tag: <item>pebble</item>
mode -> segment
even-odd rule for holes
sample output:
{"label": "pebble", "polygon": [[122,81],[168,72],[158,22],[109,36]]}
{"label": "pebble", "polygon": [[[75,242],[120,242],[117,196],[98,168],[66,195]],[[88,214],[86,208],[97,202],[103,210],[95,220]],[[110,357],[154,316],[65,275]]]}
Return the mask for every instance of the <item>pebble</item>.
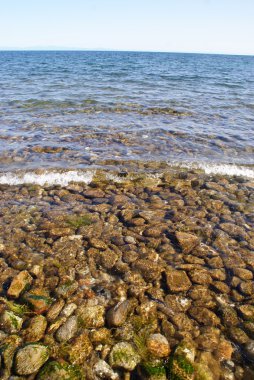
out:
{"label": "pebble", "polygon": [[39,370],[48,359],[49,357],[49,349],[41,344],[32,344],[19,349],[15,358],[15,367],[17,375],[30,375]]}
{"label": "pebble", "polygon": [[57,330],[56,335],[56,339],[60,342],[66,342],[73,338],[77,332],[78,328],[78,320],[76,316],[72,316],[67,319],[67,321]]}

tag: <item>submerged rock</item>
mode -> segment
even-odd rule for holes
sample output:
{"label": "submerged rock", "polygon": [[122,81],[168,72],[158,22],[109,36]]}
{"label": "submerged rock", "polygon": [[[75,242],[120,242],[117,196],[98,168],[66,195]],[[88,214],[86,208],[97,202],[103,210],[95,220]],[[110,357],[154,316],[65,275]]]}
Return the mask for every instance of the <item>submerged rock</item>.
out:
{"label": "submerged rock", "polygon": [[47,363],[46,363],[42,369],[39,372],[36,378],[38,380],[84,380],[85,378],[82,373],[80,368],[78,366],[72,365],[68,365],[70,364],[63,362],[51,361]]}
{"label": "submerged rock", "polygon": [[24,331],[24,337],[27,342],[36,342],[42,339],[44,335],[47,325],[47,321],[45,317],[41,315],[40,315],[33,317],[30,321],[28,328]]}
{"label": "submerged rock", "polygon": [[117,368],[117,367],[125,369],[129,371],[130,371],[134,370],[138,363],[140,363],[141,359],[138,353],[136,352],[131,344],[126,342],[120,342],[115,345],[112,349],[110,353],[109,360],[110,364],[113,368]]}
{"label": "submerged rock", "polygon": [[110,327],[115,326],[115,327],[123,325],[126,320],[128,314],[129,308],[129,301],[127,300],[118,304],[107,312],[106,317],[108,324]]}
{"label": "submerged rock", "polygon": [[170,347],[168,341],[164,335],[156,333],[158,334],[151,334],[148,338],[146,342],[147,348],[150,353],[154,356],[159,358],[168,357],[170,353]]}
{"label": "submerged rock", "polygon": [[13,279],[9,288],[7,292],[7,294],[9,297],[18,298],[23,291],[27,290],[27,289],[31,284],[33,279],[31,275],[30,275],[28,271],[24,270],[25,271],[22,271]]}
{"label": "submerged rock", "polygon": [[15,367],[17,374],[22,375],[29,375],[39,370],[48,359],[49,357],[49,351],[48,347],[45,346],[40,344],[33,344],[26,346],[18,351],[16,356],[15,359]]}
{"label": "submerged rock", "polygon": [[176,232],[175,234],[179,244],[182,249],[183,253],[187,254],[191,252],[199,243],[200,242],[198,237],[194,235],[188,233],[182,232]]}
{"label": "submerged rock", "polygon": [[78,320],[77,316],[70,316],[67,321],[57,330],[56,335],[56,339],[60,342],[66,342],[73,338],[77,332],[78,328]]}

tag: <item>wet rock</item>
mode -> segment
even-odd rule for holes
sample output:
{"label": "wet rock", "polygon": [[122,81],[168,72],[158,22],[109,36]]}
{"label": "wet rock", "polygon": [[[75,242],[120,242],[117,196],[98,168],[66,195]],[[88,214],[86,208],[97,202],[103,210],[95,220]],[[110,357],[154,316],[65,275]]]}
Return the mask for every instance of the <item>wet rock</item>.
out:
{"label": "wet rock", "polygon": [[190,270],[189,275],[190,277],[192,282],[197,284],[206,285],[211,283],[212,281],[212,279],[208,271],[204,269],[195,269],[191,271]]}
{"label": "wet rock", "polygon": [[238,287],[241,293],[245,294],[243,295],[251,296],[254,292],[254,285],[253,281],[247,281],[249,282],[245,281],[247,282],[243,281],[245,282],[241,282]]}
{"label": "wet rock", "polygon": [[253,278],[253,273],[249,270],[242,268],[233,268],[233,274],[241,279],[245,281],[252,280]]}
{"label": "wet rock", "polygon": [[21,345],[22,341],[20,337],[16,335],[11,335],[6,337],[3,341],[0,346],[1,350],[2,366],[2,370],[1,374],[4,380],[9,378],[13,364],[13,361],[14,355],[18,347]]}
{"label": "wet rock", "polygon": [[50,321],[52,321],[56,319],[60,313],[63,308],[65,304],[64,300],[63,299],[59,299],[54,303],[52,305],[49,309],[47,313],[47,319]]}
{"label": "wet rock", "polygon": [[153,260],[139,259],[141,260],[136,260],[133,264],[133,269],[136,270],[141,273],[141,274],[147,282],[153,281],[159,279],[161,275],[161,270],[158,264],[157,263],[152,261]]}
{"label": "wet rock", "polygon": [[232,345],[229,341],[222,339],[219,343],[214,352],[216,358],[220,361],[231,360],[232,354],[234,350]]}
{"label": "wet rock", "polygon": [[184,341],[179,345],[178,345],[170,361],[169,368],[169,378],[175,379],[193,380],[194,378],[194,373],[195,369],[194,367],[195,347],[190,342],[186,342]]}
{"label": "wet rock", "polygon": [[72,364],[78,365],[82,365],[87,359],[91,354],[93,347],[89,338],[87,332],[85,332],[80,335],[72,341],[71,346],[68,352],[68,356],[69,360]]}
{"label": "wet rock", "polygon": [[70,280],[58,286],[55,291],[58,297],[62,297],[66,299],[68,299],[78,288],[78,282],[76,281],[72,281]]}
{"label": "wet rock", "polygon": [[125,322],[128,314],[129,308],[129,301],[127,300],[118,304],[114,307],[110,309],[107,313],[106,317],[108,325],[111,327],[115,326],[115,327],[123,325]]}
{"label": "wet rock", "polygon": [[28,328],[23,331],[25,341],[30,342],[36,342],[40,341],[43,337],[46,329],[47,327],[47,321],[45,317],[41,315],[40,315],[33,317],[30,321]]}
{"label": "wet rock", "polygon": [[39,289],[34,289],[29,292],[25,293],[23,297],[24,299],[37,314],[41,314],[47,312],[54,300],[52,299],[47,291],[43,289],[37,288]]}
{"label": "wet rock", "polygon": [[106,269],[112,269],[116,263],[119,258],[119,256],[113,251],[108,249],[104,251],[102,251],[100,252],[99,257],[99,262],[102,267]]}
{"label": "wet rock", "polygon": [[231,327],[229,330],[229,334],[232,340],[236,343],[241,345],[246,343],[249,342],[250,338],[248,336],[241,328],[235,327]]}
{"label": "wet rock", "polygon": [[121,342],[114,345],[110,353],[109,360],[111,367],[116,368],[122,368],[128,371],[130,371],[134,370],[136,366],[140,363],[141,359],[138,353],[136,352],[131,344],[126,342]]}
{"label": "wet rock", "polygon": [[199,238],[196,236],[188,233],[182,232],[176,232],[176,238],[181,248],[183,253],[187,254],[191,252],[199,243]]}
{"label": "wet rock", "polygon": [[173,292],[183,292],[189,290],[190,286],[192,285],[190,280],[186,273],[186,272],[179,270],[171,270],[166,272],[166,277],[167,285],[170,291]]}
{"label": "wet rock", "polygon": [[27,289],[31,284],[33,279],[31,275],[30,275],[28,271],[24,270],[25,271],[22,271],[13,279],[9,288],[7,292],[7,294],[9,297],[18,298],[23,291],[27,290]]}
{"label": "wet rock", "polygon": [[174,294],[170,294],[172,295],[167,295],[165,298],[165,302],[169,308],[170,307],[175,313],[179,312],[183,312],[187,311],[190,307],[191,305],[191,301],[189,298]]}
{"label": "wet rock", "polygon": [[77,305],[74,303],[70,303],[66,305],[63,309],[60,314],[61,317],[65,317],[67,318],[72,315],[77,308]]}
{"label": "wet rock", "polygon": [[32,344],[19,349],[15,358],[15,365],[16,373],[20,375],[29,375],[39,370],[48,359],[49,357],[49,350],[46,346],[39,344]]}
{"label": "wet rock", "polygon": [[237,308],[241,316],[246,320],[250,320],[254,322],[254,305],[242,305]]}
{"label": "wet rock", "polygon": [[119,380],[119,375],[115,372],[112,369],[108,364],[108,363],[103,360],[99,360],[94,366],[94,371],[96,376],[97,376],[101,379],[115,380]]}
{"label": "wet rock", "polygon": [[238,325],[239,321],[236,311],[230,306],[228,305],[223,305],[225,306],[221,306],[220,311],[221,312],[222,320],[224,325],[229,327]]}
{"label": "wet rock", "polygon": [[170,348],[169,343],[166,338],[166,337],[161,334],[157,334],[151,334],[148,338],[146,342],[146,345],[149,352],[154,356],[159,358],[168,357],[170,353]]}
{"label": "wet rock", "polygon": [[90,237],[89,242],[92,248],[93,247],[97,249],[106,250],[108,247],[106,243],[99,239],[95,238],[91,238]]}
{"label": "wet rock", "polygon": [[56,335],[56,339],[60,342],[66,342],[73,338],[77,332],[78,328],[78,320],[76,316],[72,316],[68,318],[68,319],[57,331]]}
{"label": "wet rock", "polygon": [[1,316],[0,319],[0,325],[2,329],[6,332],[10,334],[17,333],[22,327],[23,322],[23,318],[20,317],[11,311],[9,311],[5,310]]}
{"label": "wet rock", "polygon": [[216,328],[210,327],[206,327],[201,329],[201,333],[199,337],[198,337],[196,341],[199,349],[212,352],[212,351],[216,349],[218,345],[220,336],[220,330]]}
{"label": "wet rock", "polygon": [[220,324],[220,320],[216,315],[215,313],[208,309],[200,307],[193,307],[189,309],[189,313],[191,316],[193,318],[199,323],[202,325],[212,326],[216,326]]}
{"label": "wet rock", "polygon": [[96,328],[103,327],[105,323],[104,319],[105,309],[103,306],[98,305],[94,306],[90,306],[82,305],[77,310],[77,314],[79,322],[83,327],[88,328]]}
{"label": "wet rock", "polygon": [[245,344],[244,349],[245,353],[249,360],[253,361],[254,363],[254,340],[253,340],[249,341],[249,342]]}
{"label": "wet rock", "polygon": [[43,367],[39,372],[36,378],[36,379],[41,380],[74,380],[80,380],[84,379],[84,376],[83,376],[79,367],[74,365],[69,365],[68,363],[64,362],[51,361],[47,363],[43,366]]}

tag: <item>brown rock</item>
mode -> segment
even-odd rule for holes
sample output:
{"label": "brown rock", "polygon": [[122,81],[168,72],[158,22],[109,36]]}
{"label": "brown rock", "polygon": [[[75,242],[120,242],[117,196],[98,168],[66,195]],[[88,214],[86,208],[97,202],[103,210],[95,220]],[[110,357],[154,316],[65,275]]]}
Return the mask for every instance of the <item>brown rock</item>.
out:
{"label": "brown rock", "polygon": [[24,270],[25,271],[22,271],[13,279],[9,288],[7,292],[7,294],[9,297],[18,298],[22,292],[26,290],[31,284],[33,279],[31,275],[30,275],[28,271]]}
{"label": "brown rock", "polygon": [[146,342],[147,348],[150,353],[156,357],[160,358],[167,357],[168,357],[170,353],[170,349],[169,344],[166,338],[166,337],[161,334],[151,334],[148,338]]}
{"label": "brown rock", "polygon": [[161,275],[161,270],[157,263],[152,261],[153,260],[139,259],[141,260],[136,260],[132,265],[134,270],[136,270],[141,273],[145,280],[145,281],[150,282],[150,281],[159,280],[159,279]]}
{"label": "brown rock", "polygon": [[204,325],[211,326],[215,326],[220,324],[220,320],[216,315],[215,313],[208,309],[201,307],[191,307],[193,308],[189,309],[189,313],[199,324]]}
{"label": "brown rock", "polygon": [[108,324],[111,328],[113,326],[117,327],[123,325],[126,320],[128,314],[129,308],[129,301],[127,300],[125,300],[109,310],[106,315],[106,317]]}
{"label": "brown rock", "polygon": [[170,291],[175,292],[183,292],[189,290],[192,284],[187,275],[186,272],[179,270],[171,270],[167,272],[166,273],[166,277],[167,285]]}
{"label": "brown rock", "polygon": [[183,253],[188,254],[186,253],[190,253],[199,243],[200,242],[198,237],[194,235],[188,233],[182,232],[176,232],[176,237],[180,246],[182,249]]}

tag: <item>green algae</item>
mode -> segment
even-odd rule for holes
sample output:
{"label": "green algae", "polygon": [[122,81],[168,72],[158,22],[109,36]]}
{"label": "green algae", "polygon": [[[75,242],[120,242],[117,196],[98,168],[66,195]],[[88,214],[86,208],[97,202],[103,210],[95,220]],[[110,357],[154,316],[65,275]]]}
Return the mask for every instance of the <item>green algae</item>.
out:
{"label": "green algae", "polygon": [[83,215],[81,216],[77,215],[74,215],[66,217],[66,224],[73,228],[77,229],[83,226],[88,226],[92,224],[92,222],[91,218],[87,215]]}

